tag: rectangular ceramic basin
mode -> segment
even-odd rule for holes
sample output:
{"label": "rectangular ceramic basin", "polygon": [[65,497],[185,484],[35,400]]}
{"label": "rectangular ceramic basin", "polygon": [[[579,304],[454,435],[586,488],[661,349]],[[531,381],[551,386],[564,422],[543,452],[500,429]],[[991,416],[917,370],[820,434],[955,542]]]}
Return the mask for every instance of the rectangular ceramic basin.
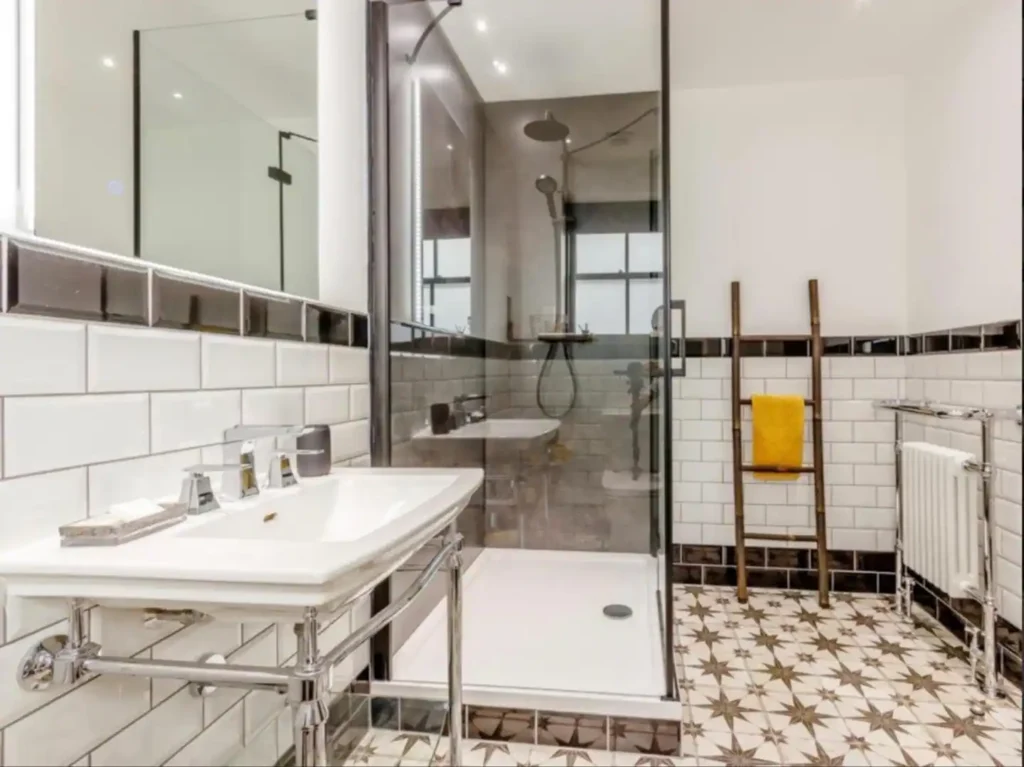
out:
{"label": "rectangular ceramic basin", "polygon": [[282,490],[266,490],[254,498],[223,504],[223,510],[193,517],[164,531],[113,547],[61,547],[56,530],[47,538],[0,555],[0,576],[11,596],[38,598],[81,598],[106,606],[193,609],[229,619],[286,619],[298,616],[305,606],[332,612],[364,594],[401,565],[429,539],[445,528],[464,508],[484,477],[480,469],[342,469],[322,478],[303,480],[298,486]]}

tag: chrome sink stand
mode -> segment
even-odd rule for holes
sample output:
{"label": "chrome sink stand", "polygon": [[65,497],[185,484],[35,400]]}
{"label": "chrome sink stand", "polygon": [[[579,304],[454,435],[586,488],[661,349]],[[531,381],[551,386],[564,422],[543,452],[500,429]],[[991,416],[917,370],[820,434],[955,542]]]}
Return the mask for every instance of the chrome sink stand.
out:
{"label": "chrome sink stand", "polygon": [[[296,767],[326,767],[328,760],[327,726],[333,669],[404,610],[446,564],[448,571],[448,656],[450,765],[460,766],[463,714],[462,691],[462,537],[451,523],[441,548],[409,588],[334,648],[322,654],[318,646],[320,619],[315,608],[306,608],[302,622],[295,625],[298,640],[296,662],[291,668],[229,665],[223,656],[208,654],[194,662],[168,661],[100,656],[101,646],[88,640],[86,602],[73,597],[69,602],[69,634],[45,637],[27,653],[17,670],[17,681],[22,690],[37,691],[78,685],[101,674],[185,680],[194,696],[208,696],[221,687],[278,692],[285,697],[293,712]],[[191,623],[195,614],[190,611],[182,611]]]}

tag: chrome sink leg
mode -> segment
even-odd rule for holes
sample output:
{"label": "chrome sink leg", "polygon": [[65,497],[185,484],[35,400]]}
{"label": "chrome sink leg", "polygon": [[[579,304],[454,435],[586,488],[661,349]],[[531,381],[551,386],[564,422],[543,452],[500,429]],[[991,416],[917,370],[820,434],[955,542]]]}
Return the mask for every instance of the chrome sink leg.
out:
{"label": "chrome sink leg", "polygon": [[319,623],[315,609],[307,608],[303,623],[296,624],[297,646],[296,664],[289,684],[288,699],[293,715],[295,758],[296,767],[327,767],[326,725],[329,717],[329,710],[327,700],[331,686],[332,668],[325,663],[318,650],[318,635]]}
{"label": "chrome sink leg", "polygon": [[448,638],[449,748],[450,757],[449,764],[453,767],[460,767],[462,763],[461,752],[464,715],[462,696],[462,612],[463,606],[462,583],[462,540],[457,530],[456,523],[452,522],[448,534],[449,540],[454,540],[456,544],[449,558],[449,571],[447,624]]}

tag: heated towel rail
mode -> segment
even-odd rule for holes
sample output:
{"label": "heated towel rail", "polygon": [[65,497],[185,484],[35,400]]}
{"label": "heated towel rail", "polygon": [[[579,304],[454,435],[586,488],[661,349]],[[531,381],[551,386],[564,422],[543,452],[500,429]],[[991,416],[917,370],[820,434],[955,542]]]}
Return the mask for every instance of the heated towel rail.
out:
{"label": "heated towel rail", "polygon": [[907,414],[933,417],[938,419],[975,421],[981,424],[981,461],[966,461],[964,469],[979,473],[981,480],[982,557],[981,562],[980,589],[972,589],[971,596],[981,602],[983,609],[982,639],[984,647],[980,650],[977,627],[969,626],[971,667],[975,671],[980,656],[984,668],[982,688],[986,695],[993,697],[999,693],[996,653],[996,631],[997,615],[994,592],[994,563],[991,515],[992,511],[993,479],[992,456],[993,423],[996,419],[1009,418],[1021,423],[1021,407],[1017,407],[1015,411],[1003,411],[925,401],[890,399],[875,402],[876,408],[893,411],[895,418],[896,542],[896,585],[895,608],[899,614],[909,618],[913,599],[914,578],[908,574],[905,565],[905,544],[903,537],[905,503],[902,470],[903,434],[903,416]]}

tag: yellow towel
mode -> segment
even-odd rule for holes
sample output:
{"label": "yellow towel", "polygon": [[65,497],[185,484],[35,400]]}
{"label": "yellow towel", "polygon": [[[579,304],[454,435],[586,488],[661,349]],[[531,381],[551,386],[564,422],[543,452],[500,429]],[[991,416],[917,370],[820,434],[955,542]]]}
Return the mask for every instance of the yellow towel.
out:
{"label": "yellow towel", "polygon": [[[754,394],[752,398],[753,442],[753,464],[765,466],[800,466],[803,460],[804,398],[794,395],[762,395]],[[754,473],[757,479],[773,481],[788,481],[797,479],[800,475],[791,473]]]}

